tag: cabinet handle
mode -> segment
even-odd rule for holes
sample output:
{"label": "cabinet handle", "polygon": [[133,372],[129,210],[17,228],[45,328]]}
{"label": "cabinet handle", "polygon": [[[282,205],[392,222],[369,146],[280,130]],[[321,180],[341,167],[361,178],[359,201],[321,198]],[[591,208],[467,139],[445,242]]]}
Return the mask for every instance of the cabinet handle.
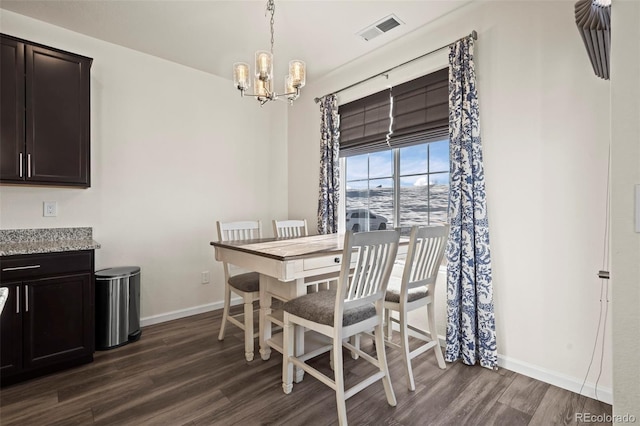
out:
{"label": "cabinet handle", "polygon": [[20,288],[18,285],[16,288],[16,314],[19,314],[20,312]]}
{"label": "cabinet handle", "polygon": [[25,312],[28,312],[29,310],[29,299],[28,301],[29,295],[29,290],[28,285],[25,285]]}
{"label": "cabinet handle", "polygon": [[19,177],[22,178],[23,176],[23,154],[21,151],[19,154]]}
{"label": "cabinet handle", "polygon": [[31,178],[31,154],[27,154],[27,177]]}
{"label": "cabinet handle", "polygon": [[2,270],[3,272],[8,271],[22,270],[31,269],[36,269],[41,267],[41,265],[30,265],[28,266],[13,267],[3,268]]}

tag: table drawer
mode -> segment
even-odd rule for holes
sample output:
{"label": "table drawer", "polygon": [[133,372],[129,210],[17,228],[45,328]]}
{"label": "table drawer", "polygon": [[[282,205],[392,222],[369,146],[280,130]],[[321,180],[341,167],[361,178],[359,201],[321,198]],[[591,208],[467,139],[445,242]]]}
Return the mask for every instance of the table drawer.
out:
{"label": "table drawer", "polygon": [[322,269],[325,268],[334,267],[341,264],[342,260],[342,254],[337,254],[329,256],[318,257],[303,259],[303,270],[307,271],[308,270]]}
{"label": "table drawer", "polygon": [[43,254],[7,256],[0,257],[0,280],[5,281],[21,280],[44,275],[49,276],[81,271],[93,271],[93,255],[92,251],[75,251],[73,252],[64,252]]}

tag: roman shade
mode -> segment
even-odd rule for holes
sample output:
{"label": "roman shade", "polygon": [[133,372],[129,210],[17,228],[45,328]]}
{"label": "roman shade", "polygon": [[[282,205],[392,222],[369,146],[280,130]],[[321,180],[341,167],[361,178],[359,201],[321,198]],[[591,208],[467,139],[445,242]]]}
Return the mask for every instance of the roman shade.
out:
{"label": "roman shade", "polygon": [[339,106],[340,122],[340,156],[345,157],[417,144],[448,139],[448,70],[446,68],[435,72],[346,104]]}

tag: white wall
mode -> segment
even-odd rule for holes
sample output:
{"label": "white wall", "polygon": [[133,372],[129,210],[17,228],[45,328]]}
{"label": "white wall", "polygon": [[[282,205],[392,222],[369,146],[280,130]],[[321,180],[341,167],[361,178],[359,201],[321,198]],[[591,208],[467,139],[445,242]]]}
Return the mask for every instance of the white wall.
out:
{"label": "white wall", "polygon": [[[609,135],[609,84],[594,75],[574,21],[573,2],[523,2],[483,2],[464,7],[388,45],[337,70],[323,80],[310,83],[299,101],[301,108],[289,113],[289,213],[315,223],[319,153],[319,110],[311,98],[329,93],[444,45],[477,30],[476,59],[492,250],[497,334],[500,365],[578,392],[585,377],[593,349],[600,309],[600,281],[595,274],[602,268],[605,214],[607,159]],[[598,386],[600,398],[611,402],[611,363],[609,331],[606,338],[602,373]],[[437,292],[439,329],[445,334],[444,287],[442,278]],[[424,73],[431,72],[440,60],[446,66],[446,56],[441,53],[424,62]],[[593,396],[592,387],[597,377],[599,360],[598,355],[587,381],[586,394]],[[377,85],[368,84],[369,93],[383,89],[387,83],[382,77]],[[354,93],[348,92],[338,96],[351,99]]]}
{"label": "white wall", "polygon": [[640,350],[640,257],[640,233],[634,232],[634,202],[640,203],[634,196],[634,185],[640,185],[640,106],[638,102],[640,91],[640,33],[640,2],[635,1],[617,0],[612,4],[612,44],[611,67],[612,99],[612,206],[611,217],[613,318],[614,406],[614,415],[622,416],[616,423],[624,423],[624,415],[633,415],[640,420],[640,365],[638,361]]}
{"label": "white wall", "polygon": [[[285,103],[260,107],[249,99],[242,99],[229,81],[170,62],[88,37],[7,11],[1,10],[1,29],[4,33],[94,58],[91,74],[91,112],[92,186],[88,189],[0,186],[0,227],[4,229],[39,227],[92,226],[94,237],[103,247],[96,251],[96,268],[137,264],[142,270],[141,317],[149,319],[175,311],[209,309],[223,298],[222,269],[213,258],[213,249],[208,243],[216,238],[215,220],[262,219],[267,234],[271,234],[270,219],[286,215],[287,196],[286,187],[287,171],[281,158],[286,158],[286,107]],[[58,201],[58,217],[42,218],[42,203],[45,199]],[[211,271],[212,284],[200,285],[201,271]]]}
{"label": "white wall", "polygon": [[[149,318],[180,310],[192,310],[221,300],[221,269],[213,259],[209,241],[215,238],[214,220],[260,217],[268,227],[270,218],[284,216],[307,218],[313,231],[316,218],[319,148],[319,113],[313,99],[448,43],[476,29],[479,35],[476,53],[492,244],[498,349],[503,365],[577,391],[587,370],[598,322],[600,283],[595,274],[601,268],[609,120],[609,83],[595,78],[573,21],[573,2],[482,2],[459,10],[336,71],[323,80],[308,83],[303,96],[289,110],[282,104],[260,107],[236,94],[229,81],[2,10],[0,24],[2,32],[92,57],[92,186],[89,190],[0,186],[0,228],[93,226],[95,238],[104,246],[97,253],[97,268],[133,264],[143,267],[143,317]],[[607,337],[600,395],[606,400],[611,387],[611,356]],[[43,200],[58,200],[58,218],[42,218]],[[444,335],[443,280],[440,281],[438,323]],[[422,62],[425,74],[445,58],[441,53]],[[200,284],[200,271],[211,270],[213,283],[207,287]],[[394,73],[391,78],[409,78],[413,70]],[[386,85],[382,82],[368,88],[372,93]],[[594,382],[597,372],[592,370],[587,387]],[[286,168],[280,159],[289,158]],[[628,360],[629,350],[620,356]],[[342,97],[362,95],[352,92]]]}

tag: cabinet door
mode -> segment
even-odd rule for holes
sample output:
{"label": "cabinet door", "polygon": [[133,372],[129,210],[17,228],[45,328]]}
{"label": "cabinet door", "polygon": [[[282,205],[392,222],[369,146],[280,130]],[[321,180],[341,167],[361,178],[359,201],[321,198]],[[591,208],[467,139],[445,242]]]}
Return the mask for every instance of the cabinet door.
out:
{"label": "cabinet door", "polygon": [[25,104],[24,99],[24,44],[12,39],[1,37],[0,75],[0,90],[1,96],[0,117],[0,180],[5,181],[24,181],[25,172],[24,167],[25,155],[24,122],[25,118],[24,113]]}
{"label": "cabinet door", "polygon": [[89,178],[90,156],[90,84],[89,80],[90,60],[85,58],[36,46],[26,45],[26,141],[27,163],[26,180],[33,183],[76,185],[86,187],[90,186]]}
{"label": "cabinet door", "polygon": [[21,283],[6,283],[2,282],[2,287],[7,287],[10,291],[0,318],[0,376],[6,377],[22,370],[22,336],[23,332],[22,327],[22,315],[24,308],[24,300]]}
{"label": "cabinet door", "polygon": [[24,332],[24,369],[41,367],[86,355],[91,356],[93,352],[93,329],[94,325],[93,310],[93,297],[91,277],[91,273],[85,273],[52,278],[46,278],[24,282],[27,307],[24,314],[23,326]]}

